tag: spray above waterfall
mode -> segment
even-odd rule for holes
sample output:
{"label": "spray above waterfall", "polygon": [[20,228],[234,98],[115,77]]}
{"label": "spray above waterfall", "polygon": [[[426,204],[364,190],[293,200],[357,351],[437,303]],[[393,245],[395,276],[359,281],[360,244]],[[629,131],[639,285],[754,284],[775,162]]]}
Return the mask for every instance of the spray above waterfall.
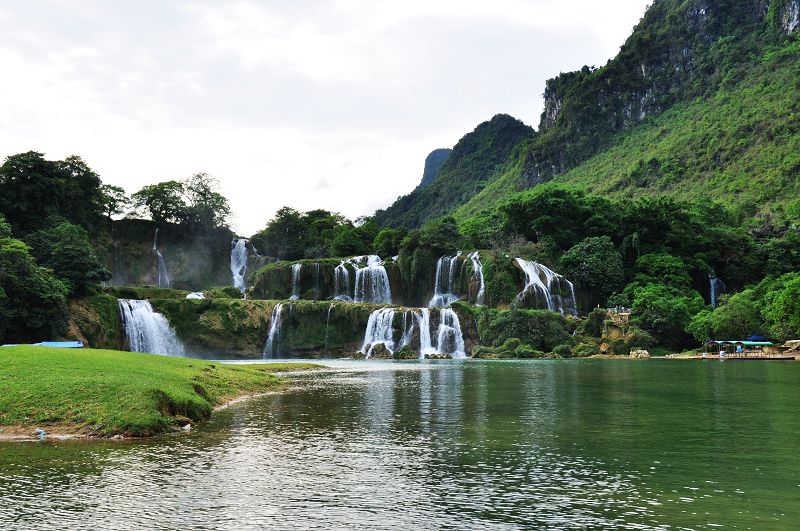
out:
{"label": "spray above waterfall", "polygon": [[231,243],[230,267],[232,275],[233,286],[238,289],[243,293],[246,288],[245,281],[245,277],[247,269],[248,252],[247,245],[248,241],[245,239],[234,239]]}
{"label": "spray above waterfall", "polygon": [[174,356],[183,356],[185,351],[184,347],[167,320],[163,315],[154,311],[149,301],[139,300],[119,299],[118,305],[129,350],[135,352],[143,352]]}
{"label": "spray above waterfall", "polygon": [[526,284],[523,290],[517,295],[517,302],[520,304],[532,298],[535,300],[535,307],[544,308],[564,314],[577,315],[577,305],[574,288],[571,282],[542,264],[517,258],[516,261],[524,272],[526,276]]}
{"label": "spray above waterfall", "polygon": [[164,259],[158,248],[158,234],[159,230],[157,227],[155,230],[153,242],[152,251],[156,261],[156,275],[158,287],[163,288],[169,288],[171,283],[166,264]]}

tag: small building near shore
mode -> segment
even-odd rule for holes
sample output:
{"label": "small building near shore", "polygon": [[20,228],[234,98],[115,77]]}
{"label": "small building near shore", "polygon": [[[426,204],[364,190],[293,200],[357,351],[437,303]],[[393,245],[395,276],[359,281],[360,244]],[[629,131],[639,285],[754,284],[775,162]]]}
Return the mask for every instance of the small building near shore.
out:
{"label": "small building near shore", "polygon": [[712,340],[706,342],[704,346],[704,352],[710,354],[718,355],[723,352],[726,355],[749,355],[768,354],[774,346],[773,342],[765,341],[745,341],[723,340]]}

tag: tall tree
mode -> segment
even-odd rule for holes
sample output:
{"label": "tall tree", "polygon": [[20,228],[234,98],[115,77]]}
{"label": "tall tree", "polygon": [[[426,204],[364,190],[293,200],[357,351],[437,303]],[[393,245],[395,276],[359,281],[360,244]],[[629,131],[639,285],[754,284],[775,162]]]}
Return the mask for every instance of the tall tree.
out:
{"label": "tall tree", "polygon": [[152,220],[158,223],[168,222],[175,223],[181,223],[186,217],[187,206],[184,201],[183,196],[184,188],[180,182],[173,180],[145,186],[140,190],[132,195],[133,204],[135,208],[145,210]]}

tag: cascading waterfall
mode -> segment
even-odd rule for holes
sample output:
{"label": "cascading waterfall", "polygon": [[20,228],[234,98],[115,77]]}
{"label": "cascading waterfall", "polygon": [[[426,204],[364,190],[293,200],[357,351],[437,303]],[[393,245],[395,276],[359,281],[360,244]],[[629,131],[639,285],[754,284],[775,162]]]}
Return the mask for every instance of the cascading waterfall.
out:
{"label": "cascading waterfall", "polygon": [[264,359],[273,358],[277,352],[275,351],[279,348],[282,320],[282,316],[283,304],[278,303],[273,309],[270,320],[270,326],[267,339],[263,351],[262,356]]}
{"label": "cascading waterfall", "polygon": [[156,270],[158,287],[163,288],[169,288],[171,283],[167,268],[166,263],[162,255],[158,249],[158,228],[155,229],[152,251],[156,259]]}
{"label": "cascading waterfall", "polygon": [[467,256],[471,262],[473,271],[473,276],[479,278],[480,285],[479,290],[476,296],[475,303],[477,305],[481,305],[485,304],[485,284],[482,265],[479,252],[475,251]]}
{"label": "cascading waterfall", "polygon": [[726,292],[726,287],[724,283],[716,275],[715,271],[713,269],[708,273],[709,281],[709,285],[710,303],[712,307],[717,307],[719,300],[719,294]]}
{"label": "cascading waterfall", "polygon": [[[532,261],[527,261],[516,257],[516,261],[526,274],[526,286],[517,296],[517,301],[521,301],[531,294],[535,296],[538,304],[540,296],[549,311],[557,311],[563,315],[567,313],[577,316],[577,304],[573,283],[543,265]],[[564,291],[568,291],[568,295],[564,295]]]}
{"label": "cascading waterfall", "polygon": [[324,348],[326,352],[329,350],[328,345],[329,329],[329,325],[331,313],[332,310],[334,305],[330,303],[328,310],[326,320],[325,331]]}
{"label": "cascading waterfall", "polygon": [[449,354],[453,359],[466,358],[465,347],[459,319],[456,313],[451,309],[440,309],[440,322],[437,333],[437,350],[439,354]]}
{"label": "cascading waterfall", "polygon": [[334,271],[335,293],[334,300],[352,302],[353,300],[350,294],[350,270],[345,266],[345,261],[341,261]]}
{"label": "cascading waterfall", "polygon": [[[356,257],[350,261],[356,269],[354,298],[355,302],[364,302],[390,304],[392,301],[391,290],[387,273],[379,256],[374,255],[370,255],[365,257]],[[362,267],[360,264],[366,259],[366,266]]]}
{"label": "cascading waterfall", "polygon": [[458,295],[454,293],[455,289],[455,280],[461,254],[461,252],[457,252],[456,256],[450,257],[446,256],[440,257],[437,263],[434,295],[427,306],[432,308],[449,306],[453,302],[459,299]]}
{"label": "cascading waterfall", "polygon": [[299,285],[300,275],[302,268],[302,264],[297,263],[292,265],[292,295],[290,296],[290,300],[297,300],[300,298],[299,293]]}
{"label": "cascading waterfall", "polygon": [[372,355],[375,345],[383,344],[388,351],[393,353],[395,346],[393,338],[393,325],[395,310],[391,308],[385,308],[374,311],[370,315],[368,321],[363,344],[359,352],[365,355],[368,360]]}
{"label": "cascading waterfall", "polygon": [[406,310],[403,314],[403,327],[400,341],[398,345],[398,349],[401,349],[411,343],[417,320],[417,316],[413,310]]}
{"label": "cascading waterfall", "polygon": [[430,354],[438,354],[438,353],[432,342],[430,330],[431,323],[430,318],[430,310],[423,307],[418,315],[418,320],[420,332],[420,345],[419,356],[421,359]]}
{"label": "cascading waterfall", "polygon": [[119,299],[118,304],[129,350],[135,352],[143,352],[173,356],[182,356],[185,352],[184,347],[167,320],[163,315],[154,311],[149,301],[139,300]]}
{"label": "cascading waterfall", "polygon": [[245,278],[247,267],[248,254],[247,243],[249,242],[245,239],[234,239],[231,243],[230,267],[232,275],[233,286],[238,289],[244,294],[246,287],[244,278]]}

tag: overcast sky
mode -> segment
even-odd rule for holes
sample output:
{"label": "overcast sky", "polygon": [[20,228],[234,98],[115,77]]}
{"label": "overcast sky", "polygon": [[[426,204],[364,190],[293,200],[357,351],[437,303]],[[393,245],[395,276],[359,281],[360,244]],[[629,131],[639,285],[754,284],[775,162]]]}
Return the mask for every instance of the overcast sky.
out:
{"label": "overcast sky", "polygon": [[436,147],[452,147],[459,138],[496,113],[507,113],[537,127],[545,79],[586,64],[599,66],[615,55],[650,0],[494,0],[490,1],[448,0],[286,0],[280,1],[80,0],[62,1],[6,0],[0,4],[0,152],[3,156],[34,149],[53,159],[77,153],[108,182],[122,186],[131,194],[149,183],[182,178],[203,170],[217,177],[235,212],[234,226],[243,236],[256,232],[284,204],[300,209],[326,208],[353,218],[373,212],[412,190],[420,180],[425,156]]}

